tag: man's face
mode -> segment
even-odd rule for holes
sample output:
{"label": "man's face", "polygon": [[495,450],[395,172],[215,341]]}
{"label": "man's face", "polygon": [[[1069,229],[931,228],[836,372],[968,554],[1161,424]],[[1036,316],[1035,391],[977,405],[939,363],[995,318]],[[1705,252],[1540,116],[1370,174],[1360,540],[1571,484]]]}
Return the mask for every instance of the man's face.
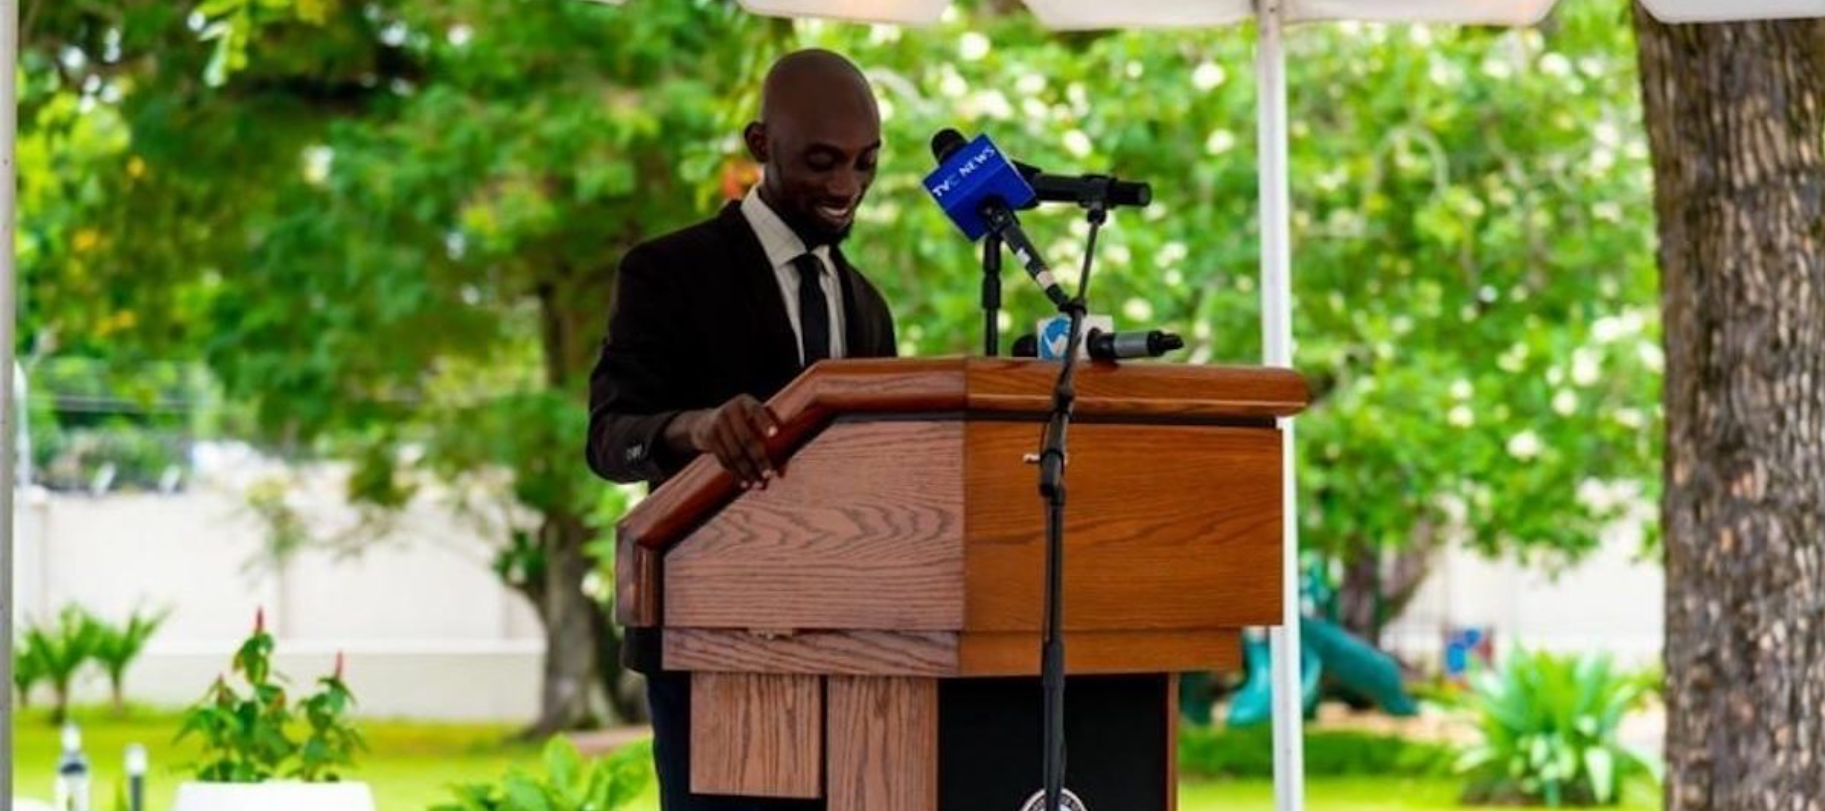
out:
{"label": "man's face", "polygon": [[745,134],[751,154],[765,166],[761,189],[763,198],[809,245],[832,245],[844,240],[852,226],[857,209],[874,178],[881,143],[880,122],[871,100],[864,99],[832,104],[830,100],[786,99],[766,122],[751,124]]}

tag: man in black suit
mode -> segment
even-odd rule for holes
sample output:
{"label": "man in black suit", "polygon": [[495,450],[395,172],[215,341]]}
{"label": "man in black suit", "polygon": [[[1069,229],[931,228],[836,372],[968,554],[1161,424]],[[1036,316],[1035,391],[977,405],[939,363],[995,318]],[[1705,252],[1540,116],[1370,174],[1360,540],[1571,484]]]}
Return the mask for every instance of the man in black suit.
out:
{"label": "man in black suit", "polygon": [[[876,289],[846,261],[839,247],[874,176],[881,143],[879,114],[871,89],[859,69],[838,54],[810,49],[788,55],[773,66],[765,82],[760,117],[743,131],[748,151],[763,167],[763,179],[740,203],[730,203],[713,219],[639,245],[622,259],[608,335],[592,375],[587,455],[592,471],[615,482],[646,481],[656,487],[700,453],[713,454],[746,488],[766,486],[777,474],[762,439],[777,429],[776,418],[763,403],[811,364],[826,358],[894,356],[896,349],[891,314]],[[686,676],[661,670],[658,637],[648,629],[628,629],[625,656],[628,666],[646,674],[664,811],[717,811],[820,808],[822,803],[694,795],[689,792],[689,688]]]}

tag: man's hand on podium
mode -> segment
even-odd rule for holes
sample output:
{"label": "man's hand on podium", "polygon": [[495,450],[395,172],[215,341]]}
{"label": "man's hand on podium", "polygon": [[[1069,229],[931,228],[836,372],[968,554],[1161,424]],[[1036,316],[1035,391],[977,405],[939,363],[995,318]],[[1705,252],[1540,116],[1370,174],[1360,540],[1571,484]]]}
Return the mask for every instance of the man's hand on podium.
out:
{"label": "man's hand on podium", "polygon": [[744,488],[765,487],[767,482],[778,475],[769,459],[764,440],[779,433],[779,421],[766,406],[754,397],[744,394],[735,397],[717,408],[683,412],[673,419],[665,428],[665,440],[674,449],[687,452],[703,452],[713,454]]}

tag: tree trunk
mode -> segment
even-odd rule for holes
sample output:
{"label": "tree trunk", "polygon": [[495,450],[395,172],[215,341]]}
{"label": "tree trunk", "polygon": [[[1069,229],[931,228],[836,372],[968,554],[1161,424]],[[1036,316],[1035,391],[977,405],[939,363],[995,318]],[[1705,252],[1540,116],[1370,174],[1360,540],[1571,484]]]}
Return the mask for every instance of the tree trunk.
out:
{"label": "tree trunk", "polygon": [[1354,546],[1342,559],[1342,575],[1339,581],[1337,596],[1338,622],[1347,630],[1372,644],[1378,644],[1380,627],[1382,554],[1380,548],[1370,545]]}
{"label": "tree trunk", "polygon": [[[594,721],[590,697],[593,690],[603,686],[608,705],[623,713],[627,702],[608,685],[618,680],[618,669],[600,679],[607,663],[619,664],[619,644],[604,622],[603,610],[583,589],[584,580],[597,566],[585,549],[594,531],[578,512],[580,508],[547,510],[539,539],[543,568],[538,602],[546,639],[540,718],[524,732],[527,737],[544,737]],[[583,394],[580,382],[592,364],[595,343],[587,337],[600,327],[613,271],[601,269],[583,270],[565,263],[552,263],[550,276],[534,286],[533,293],[539,305],[541,347],[547,385],[554,391]],[[578,461],[578,476],[588,477]]]}
{"label": "tree trunk", "polygon": [[604,699],[613,712],[615,721],[630,724],[649,721],[643,690],[638,683],[632,681],[620,658],[621,641],[614,628],[607,610],[594,611],[595,635],[599,641],[598,678]]}
{"label": "tree trunk", "polygon": [[61,725],[68,720],[71,690],[68,681],[54,684],[54,698],[51,715],[51,721],[57,725]]}
{"label": "tree trunk", "polygon": [[542,603],[540,613],[545,633],[545,648],[539,717],[523,734],[529,738],[540,738],[585,725],[592,720],[589,698],[596,681],[598,643],[594,616],[601,610],[583,591],[581,584],[595,565],[583,548],[591,536],[590,528],[576,515],[548,515],[541,529],[541,546],[544,551]]}
{"label": "tree trunk", "polygon": [[1343,627],[1379,649],[1382,644],[1382,631],[1402,615],[1427,579],[1443,538],[1431,521],[1422,520],[1413,527],[1406,544],[1392,550],[1385,550],[1367,543],[1353,544],[1342,559],[1343,571],[1337,594],[1338,621]]}
{"label": "tree trunk", "polygon": [[1655,173],[1666,358],[1665,402],[1667,430],[1663,516],[1666,556],[1667,807],[1673,811],[1710,809],[1825,810],[1825,605],[1825,313],[1825,27],[1814,21],[1663,26],[1635,8],[1645,115]]}

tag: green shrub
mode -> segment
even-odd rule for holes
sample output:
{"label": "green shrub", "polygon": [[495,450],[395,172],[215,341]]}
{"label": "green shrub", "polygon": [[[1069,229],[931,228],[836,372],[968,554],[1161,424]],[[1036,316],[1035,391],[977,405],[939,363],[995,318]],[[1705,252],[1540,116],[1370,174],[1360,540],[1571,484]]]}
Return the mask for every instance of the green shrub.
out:
{"label": "green shrub", "polygon": [[18,693],[18,708],[24,709],[30,706],[31,692],[37,685],[45,680],[48,674],[42,650],[28,640],[22,630],[13,650],[12,671],[13,686]]}
{"label": "green shrub", "polygon": [[532,775],[518,769],[510,770],[499,782],[463,784],[454,788],[455,802],[434,806],[430,811],[612,811],[626,806],[643,793],[654,780],[650,741],[626,746],[601,759],[585,762],[568,739],[557,737],[548,742],[543,752],[544,775]]}
{"label": "green shrub", "polygon": [[355,701],[342,678],[342,659],[339,654],[334,672],[318,679],[319,690],[292,709],[280,675],[271,670],[274,639],[264,630],[263,614],[257,615],[253,633],[245,640],[233,658],[233,670],[248,687],[245,695],[224,677],[219,677],[200,701],[186,712],[177,738],[200,737],[204,756],[194,768],[196,779],[207,782],[256,783],[280,777],[294,778],[309,782],[333,782],[342,778],[342,770],[352,768],[354,751],[365,749],[365,743],[347,716]]}
{"label": "green shrub", "polygon": [[[51,722],[60,725],[67,719],[71,687],[76,677],[92,659],[101,634],[101,624],[83,608],[72,604],[61,609],[54,624],[32,622],[24,629],[15,661],[24,663],[38,679],[50,683],[55,695]],[[16,679],[14,684],[28,690],[30,685],[20,685]]]}
{"label": "green shrub", "polygon": [[[1351,731],[1307,731],[1304,740],[1305,773],[1314,777],[1363,776],[1442,776],[1450,773],[1451,752],[1443,746],[1393,736]],[[1180,728],[1178,754],[1181,775],[1209,778],[1271,778],[1273,774],[1272,728],[1261,726],[1230,728],[1184,726]]]}
{"label": "green shrub", "polygon": [[123,687],[125,672],[142,651],[146,642],[166,618],[166,612],[145,615],[136,610],[121,627],[99,619],[78,605],[69,604],[60,611],[54,623],[31,622],[22,630],[14,655],[14,686],[19,693],[22,706],[28,702],[31,690],[40,683],[49,683],[55,692],[55,702],[51,718],[54,723],[61,723],[67,716],[72,684],[87,664],[94,663],[100,667],[110,682],[114,705],[118,712],[124,705]]}
{"label": "green shrub", "polygon": [[147,642],[169,616],[169,610],[153,613],[143,613],[136,609],[129,615],[124,624],[118,626],[104,621],[97,621],[92,656],[107,676],[110,686],[112,702],[117,714],[125,711],[124,679],[126,671],[142,652]]}
{"label": "green shrub", "polygon": [[1542,652],[1514,650],[1498,670],[1477,675],[1467,704],[1477,715],[1482,742],[1461,752],[1457,767],[1472,778],[1463,798],[1468,803],[1575,805],[1607,805],[1619,802],[1625,780],[1642,776],[1658,778],[1653,760],[1620,744],[1618,729],[1626,714],[1640,705],[1646,694],[1644,679],[1615,671],[1608,656],[1561,657]]}

